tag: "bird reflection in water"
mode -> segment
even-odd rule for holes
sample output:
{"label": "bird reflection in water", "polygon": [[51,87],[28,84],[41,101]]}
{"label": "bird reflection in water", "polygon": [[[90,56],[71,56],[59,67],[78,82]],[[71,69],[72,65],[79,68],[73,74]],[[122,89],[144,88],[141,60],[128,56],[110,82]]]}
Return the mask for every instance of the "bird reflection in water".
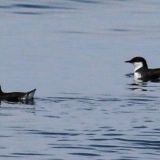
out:
{"label": "bird reflection in water", "polygon": [[31,105],[35,105],[35,100],[33,99],[21,100],[15,101],[17,100],[1,100],[0,98],[0,104],[1,106],[2,102],[10,104],[20,104]]}
{"label": "bird reflection in water", "polygon": [[[131,87],[127,88],[134,91],[136,90],[145,91],[152,91],[150,90],[149,89],[149,85],[148,87],[149,82],[154,83],[160,83],[160,79],[154,79],[149,81],[135,80],[134,78],[133,83],[131,83],[127,84]],[[129,74],[124,75],[129,78],[134,76],[134,74],[132,73],[127,73]]]}

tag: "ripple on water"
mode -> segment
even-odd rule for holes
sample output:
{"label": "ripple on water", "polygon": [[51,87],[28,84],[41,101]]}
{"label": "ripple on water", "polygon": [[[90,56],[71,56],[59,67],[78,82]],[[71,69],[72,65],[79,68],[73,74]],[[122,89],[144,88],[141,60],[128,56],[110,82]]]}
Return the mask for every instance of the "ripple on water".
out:
{"label": "ripple on water", "polygon": [[31,9],[45,9],[43,10],[48,9],[46,10],[53,9],[51,10],[55,9],[59,9],[57,10],[63,9],[64,10],[69,9],[73,9],[73,8],[62,6],[60,6],[56,5],[58,6],[54,5],[50,4],[51,5],[44,4],[38,5],[40,4],[35,4],[25,3],[27,4],[21,3],[16,3],[18,4],[14,4],[10,7],[15,8],[20,8],[24,9],[22,8]]}
{"label": "ripple on water", "polygon": [[82,3],[94,4],[101,3],[101,1],[99,0],[68,0],[71,1]]}
{"label": "ripple on water", "polygon": [[0,8],[15,14],[30,15],[39,15],[48,13],[52,13],[52,11],[65,11],[74,10],[77,8],[72,7],[66,3],[55,3],[57,2],[51,3],[47,2],[43,1],[45,2],[34,1],[26,2],[28,1],[22,2],[16,2],[16,1],[12,4],[0,5]]}
{"label": "ripple on water", "polygon": [[28,133],[29,134],[34,134],[46,136],[51,136],[49,137],[56,136],[65,136],[70,137],[77,136],[81,135],[81,133],[77,133],[67,132],[50,132],[39,130],[22,130]]}
{"label": "ripple on water", "polygon": [[79,153],[71,153],[69,154],[81,156],[93,157],[97,156],[95,157],[100,156],[102,155],[98,154],[92,153],[87,153],[83,152],[85,153],[77,152]]}
{"label": "ripple on water", "polygon": [[50,102],[60,103],[61,102],[71,101],[74,102],[79,102],[85,104],[91,104],[89,105],[95,104],[99,102],[105,103],[106,102],[118,102],[122,100],[119,98],[114,97],[110,96],[103,96],[105,95],[93,97],[92,96],[88,97],[90,96],[86,96],[80,95],[81,96],[76,96],[76,94],[73,96],[64,96],[52,97],[42,98],[38,98],[38,100],[48,103],[47,102],[51,103]]}
{"label": "ripple on water", "polygon": [[148,150],[152,149],[160,151],[158,150],[160,150],[159,145],[160,147],[160,141],[151,140],[139,139],[130,139],[120,138],[115,139],[121,142],[125,142],[126,144],[128,143],[130,144],[125,147],[129,148],[138,149]]}
{"label": "ripple on water", "polygon": [[[36,103],[39,106],[46,106],[43,108],[43,117],[41,117],[46,123],[50,123],[49,120],[53,123],[47,131],[48,127],[44,128],[42,126],[38,129],[29,128],[25,127],[10,127],[11,130],[14,130],[21,135],[26,135],[32,137],[38,137],[41,139],[45,140],[45,144],[50,153],[40,152],[29,152],[25,151],[19,152],[13,152],[10,157],[26,157],[40,157],[42,158],[54,156],[51,154],[54,148],[57,152],[61,150],[67,155],[80,158],[99,159],[103,159],[103,157],[111,155],[122,155],[118,157],[128,160],[136,159],[139,157],[133,156],[128,155],[134,151],[132,150],[138,151],[144,154],[152,153],[154,156],[159,151],[160,141],[154,140],[159,136],[160,130],[158,127],[153,130],[155,131],[149,132],[149,126],[145,122],[142,126],[142,123],[138,124],[137,115],[132,114],[132,115],[128,112],[124,114],[128,107],[119,107],[120,104],[124,104],[128,105],[127,102],[135,104],[138,101],[137,105],[142,104],[152,103],[157,101],[158,97],[147,96],[137,97],[139,96],[117,97],[105,95],[87,96],[80,94],[67,94],[53,97],[41,98],[36,98]],[[89,115],[94,116],[95,121],[90,127],[89,117],[83,115],[83,118],[77,121],[76,116],[73,118],[73,114],[82,113],[88,114],[85,109],[79,111],[79,108],[83,108],[84,105],[86,108],[93,107],[96,109],[90,111]],[[58,114],[62,112],[62,110],[68,114],[69,119],[73,125],[78,122],[81,127],[73,128],[75,127],[66,128],[63,121],[63,116]],[[104,109],[109,113],[105,117],[105,121],[102,117],[102,122],[98,121],[96,124],[96,118],[101,118],[104,113]],[[63,127],[59,130],[54,127],[55,122],[63,123]],[[60,111],[60,112],[50,112],[56,106]],[[131,126],[127,128],[122,126],[128,122]],[[127,116],[127,121],[125,118],[121,119],[121,117],[124,117],[129,114],[129,119]],[[148,116],[143,120],[151,120]],[[135,111],[132,113],[137,113],[135,108],[130,108]],[[44,111],[50,110],[47,113],[47,117]],[[91,114],[96,113],[97,117]],[[69,105],[69,107],[63,105],[65,104]],[[150,123],[154,123],[153,119]],[[41,109],[36,111],[41,112]],[[116,110],[120,111],[122,112],[116,112]],[[116,122],[119,121],[120,123]]]}

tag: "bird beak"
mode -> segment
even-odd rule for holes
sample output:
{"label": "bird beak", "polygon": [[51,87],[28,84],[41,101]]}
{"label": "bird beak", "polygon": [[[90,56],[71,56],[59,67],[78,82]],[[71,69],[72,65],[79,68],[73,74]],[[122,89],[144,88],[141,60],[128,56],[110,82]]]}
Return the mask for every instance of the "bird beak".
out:
{"label": "bird beak", "polygon": [[127,63],[131,63],[131,61],[129,59],[128,61],[124,61]]}

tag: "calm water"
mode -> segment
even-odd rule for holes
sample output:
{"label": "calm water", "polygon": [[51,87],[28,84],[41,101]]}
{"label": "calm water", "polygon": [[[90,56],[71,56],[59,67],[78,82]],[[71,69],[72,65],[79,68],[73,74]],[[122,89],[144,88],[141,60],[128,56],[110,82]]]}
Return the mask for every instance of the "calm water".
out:
{"label": "calm water", "polygon": [[8,91],[25,91],[33,88],[37,88],[36,97],[33,104],[16,104],[1,102],[0,115],[0,159],[7,160],[77,160],[86,160],[90,159],[101,160],[159,160],[160,154],[160,83],[147,83],[139,85],[135,85],[131,74],[133,70],[132,66],[123,62],[137,55],[145,57],[148,60],[149,66],[156,67],[160,66],[160,0],[102,0],[0,0],[0,46],[1,50],[0,59],[0,80],[3,90]]}

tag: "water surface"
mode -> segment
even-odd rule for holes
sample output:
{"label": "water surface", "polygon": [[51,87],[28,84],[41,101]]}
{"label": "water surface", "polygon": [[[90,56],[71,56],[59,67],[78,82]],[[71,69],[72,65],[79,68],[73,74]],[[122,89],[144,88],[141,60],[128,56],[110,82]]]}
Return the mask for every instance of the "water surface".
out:
{"label": "water surface", "polygon": [[160,18],[160,2],[157,0],[143,0],[139,1],[119,0],[45,0],[1,0],[0,5],[0,29],[1,65],[0,69],[2,90],[7,91],[23,91],[37,88],[36,96],[34,102],[29,104],[1,102],[0,115],[0,143],[0,157],[5,160],[30,159],[38,160],[42,159],[49,160],[86,160],[90,159],[101,160],[159,160],[159,155],[160,141],[159,137],[160,131],[159,125],[160,99],[159,93],[160,89],[160,83],[150,82],[137,85],[133,80],[133,67],[123,62],[138,55],[146,58],[150,67],[160,67],[159,58],[160,21],[157,20]]}

